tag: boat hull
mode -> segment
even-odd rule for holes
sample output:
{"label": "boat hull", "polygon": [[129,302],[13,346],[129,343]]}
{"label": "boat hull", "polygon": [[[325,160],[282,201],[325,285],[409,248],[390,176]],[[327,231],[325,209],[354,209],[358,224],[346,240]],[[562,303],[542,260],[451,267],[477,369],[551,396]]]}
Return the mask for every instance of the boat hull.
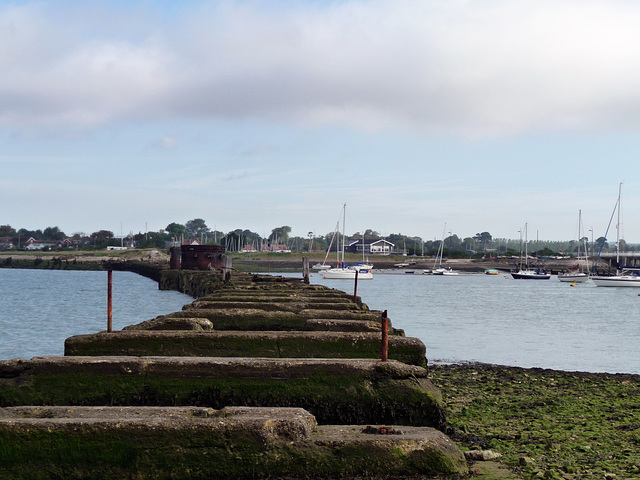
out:
{"label": "boat hull", "polygon": [[551,274],[542,273],[533,271],[521,271],[517,272],[512,272],[511,274],[514,279],[540,280],[547,280],[551,278]]}
{"label": "boat hull", "polygon": [[356,279],[356,272],[359,280],[373,279],[373,273],[370,271],[365,269],[361,269],[357,271],[355,269],[347,268],[334,268],[320,272],[323,276],[324,279]]}
{"label": "boat hull", "polygon": [[589,278],[590,277],[586,274],[582,273],[583,274],[563,274],[565,275],[559,274],[558,276],[558,280],[562,282],[569,283],[585,283]]}
{"label": "boat hull", "polygon": [[608,277],[596,276],[592,276],[591,278],[593,282],[596,286],[603,287],[640,287],[640,276],[630,275],[625,275],[621,276],[612,276]]}
{"label": "boat hull", "polygon": [[432,276],[433,275],[450,276],[454,276],[458,275],[458,272],[454,271],[449,267],[447,268],[441,267],[431,271]]}

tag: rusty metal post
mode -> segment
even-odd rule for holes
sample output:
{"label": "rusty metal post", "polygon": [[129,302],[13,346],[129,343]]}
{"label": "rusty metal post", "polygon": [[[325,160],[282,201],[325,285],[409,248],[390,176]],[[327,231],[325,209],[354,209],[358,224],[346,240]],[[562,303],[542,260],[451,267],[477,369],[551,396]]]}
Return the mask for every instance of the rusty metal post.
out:
{"label": "rusty metal post", "polygon": [[112,332],[112,308],[113,278],[113,274],[112,270],[108,270],[108,278],[107,301],[107,332]]}
{"label": "rusty metal post", "polygon": [[357,302],[357,292],[358,276],[359,272],[356,268],[355,274],[354,289],[354,293],[353,298],[354,302]]}
{"label": "rusty metal post", "polygon": [[388,336],[389,320],[387,316],[387,309],[382,314],[382,355],[381,360],[385,363],[388,359]]}

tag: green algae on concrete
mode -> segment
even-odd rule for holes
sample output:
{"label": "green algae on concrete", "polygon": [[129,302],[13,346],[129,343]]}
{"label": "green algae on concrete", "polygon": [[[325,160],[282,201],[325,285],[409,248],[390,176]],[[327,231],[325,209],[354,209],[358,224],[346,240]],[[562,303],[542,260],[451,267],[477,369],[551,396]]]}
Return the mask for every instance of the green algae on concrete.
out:
{"label": "green algae on concrete", "polygon": [[174,408],[126,407],[101,408],[83,407],[24,407],[0,409],[0,477],[14,480],[51,479],[165,479],[188,478],[192,480],[218,478],[224,479],[263,478],[340,478],[367,477],[374,478],[461,475],[468,471],[461,451],[444,434],[432,428],[403,427],[393,435],[380,435],[378,427],[344,426],[319,426],[308,412],[295,408],[273,409],[233,407],[221,410],[191,407]]}
{"label": "green algae on concrete", "polygon": [[391,360],[387,362],[364,359],[294,359],[183,357],[37,357],[30,360],[12,360],[0,362],[0,406],[39,405],[189,405],[219,408],[232,405],[251,406],[293,406],[307,409],[323,424],[347,424],[386,423],[443,428],[445,420],[439,391],[428,381],[426,369]]}
{"label": "green algae on concrete", "polygon": [[[65,355],[105,355],[120,356],[124,355],[157,356],[245,357],[292,358],[379,358],[381,354],[381,333],[356,332],[260,332],[172,330],[126,330],[108,333],[104,332],[90,335],[81,335],[68,338],[65,342]],[[426,349],[424,343],[416,338],[392,336],[389,339],[389,358],[413,365],[426,367]]]}

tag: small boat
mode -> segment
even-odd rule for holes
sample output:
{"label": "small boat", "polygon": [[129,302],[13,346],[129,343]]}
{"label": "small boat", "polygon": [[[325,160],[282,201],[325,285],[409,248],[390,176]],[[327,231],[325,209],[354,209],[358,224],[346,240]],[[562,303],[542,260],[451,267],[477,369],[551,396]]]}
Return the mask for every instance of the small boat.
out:
{"label": "small boat", "polygon": [[514,279],[540,279],[542,280],[551,278],[551,274],[547,273],[542,270],[536,269],[528,269],[522,270],[522,269],[517,272],[512,272],[511,274]]}
{"label": "small boat", "polygon": [[574,272],[568,271],[570,272],[560,273],[558,275],[558,280],[562,282],[577,283],[585,283],[589,278],[588,274],[581,272]]}
{"label": "small boat", "polygon": [[323,276],[324,279],[355,279],[357,274],[357,279],[372,279],[373,275],[372,271],[366,269],[362,269],[358,270],[351,266],[342,267],[332,268],[320,272]]}
{"label": "small boat", "polygon": [[591,279],[596,286],[603,287],[640,287],[640,268],[625,267],[618,271],[616,275],[608,276],[592,276]]}
{"label": "small boat", "polygon": [[[577,265],[568,267],[567,271],[558,274],[558,280],[562,282],[575,283],[583,283],[587,281],[589,277],[587,273],[580,270],[580,262],[581,258],[580,254],[581,228],[581,210],[579,210],[578,231],[578,238],[577,257],[578,263]],[[587,264],[587,272],[588,270],[588,261],[586,245],[586,239],[584,248],[585,256],[584,260]]]}
{"label": "small boat", "polygon": [[550,279],[551,275],[543,270],[538,268],[529,268],[528,261],[529,257],[527,243],[528,245],[527,234],[527,225],[525,222],[525,268],[523,268],[522,255],[522,250],[520,257],[520,268],[518,272],[512,272],[511,275],[514,279],[526,279],[541,280]]}
{"label": "small boat", "polygon": [[444,246],[444,242],[446,231],[446,223],[445,225],[442,240],[439,246],[434,263],[434,266],[430,273],[433,275],[442,275],[453,276],[458,275],[458,272],[453,271],[451,267],[444,267],[442,266]]}
{"label": "small boat", "polygon": [[433,269],[431,273],[433,275],[438,275],[453,276],[458,275],[458,272],[454,271],[451,267],[438,267],[440,268]]}
{"label": "small boat", "polygon": [[323,263],[315,263],[311,268],[315,270],[323,270],[331,268],[331,265]]}
{"label": "small boat", "polygon": [[[346,265],[344,261],[344,252],[346,236],[345,235],[346,209],[346,202],[343,206],[343,227],[341,248],[337,248],[338,259],[337,266],[322,270],[319,273],[326,279],[373,279],[372,265],[363,264],[353,265]],[[339,222],[338,220],[334,237],[338,234],[338,245],[340,245]],[[333,238],[332,241],[327,252],[327,256],[329,255],[329,251],[333,242]]]}
{"label": "small boat", "polygon": [[499,271],[495,269],[486,269],[484,272],[484,274],[489,275],[499,275]]}

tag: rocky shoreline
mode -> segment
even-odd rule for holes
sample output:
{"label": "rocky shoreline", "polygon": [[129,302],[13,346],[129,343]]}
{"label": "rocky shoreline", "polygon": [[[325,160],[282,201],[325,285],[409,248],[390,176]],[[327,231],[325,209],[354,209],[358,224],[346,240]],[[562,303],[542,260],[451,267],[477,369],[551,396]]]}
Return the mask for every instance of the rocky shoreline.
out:
{"label": "rocky shoreline", "polygon": [[435,365],[430,367],[430,378],[442,392],[449,422],[448,434],[462,447],[471,451],[488,451],[500,453],[499,461],[527,479],[599,480],[640,479],[640,413],[638,407],[640,400],[640,375],[573,372],[470,363],[458,365]]}

